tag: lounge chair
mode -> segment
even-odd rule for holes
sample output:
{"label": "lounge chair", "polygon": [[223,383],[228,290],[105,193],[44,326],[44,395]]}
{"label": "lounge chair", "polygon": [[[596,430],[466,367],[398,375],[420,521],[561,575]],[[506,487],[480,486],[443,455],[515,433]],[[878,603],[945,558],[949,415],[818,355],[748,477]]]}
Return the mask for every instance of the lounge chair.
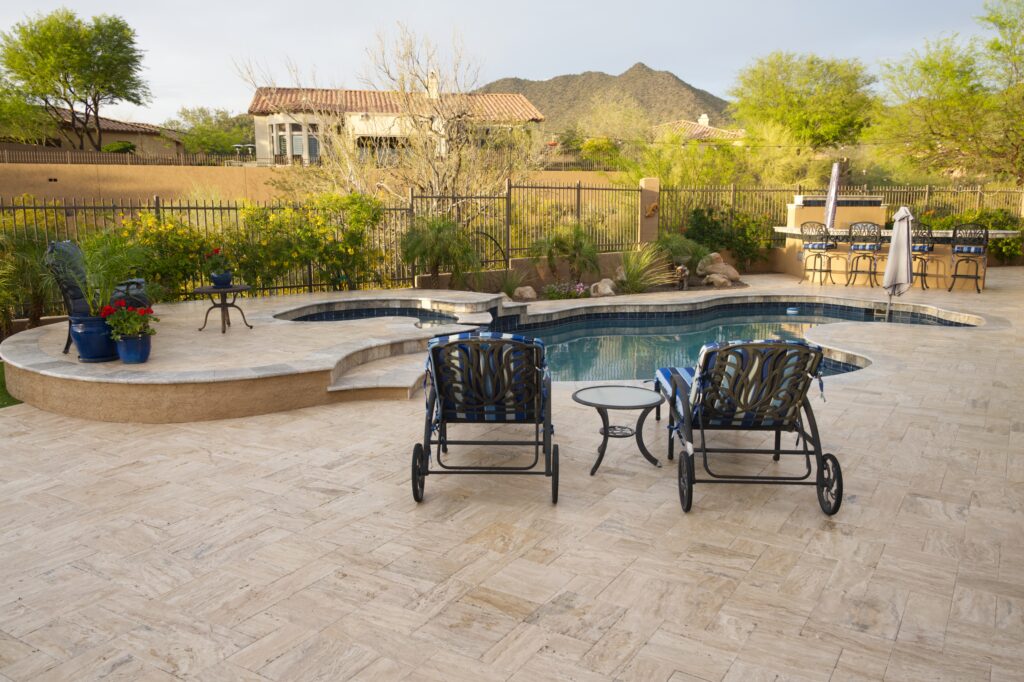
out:
{"label": "lounge chair", "polygon": [[[678,438],[681,444],[678,478],[680,500],[684,513],[691,509],[694,483],[766,483],[816,486],[819,506],[826,515],[833,515],[839,510],[842,499],[842,477],[839,462],[832,453],[823,453],[820,436],[807,393],[814,379],[821,380],[818,372],[822,357],[821,348],[802,341],[761,340],[757,341],[733,341],[704,345],[699,355],[696,368],[667,368],[656,371],[656,384],[668,401],[670,414],[669,460],[673,458],[674,438]],[[807,468],[801,475],[782,475],[728,474],[712,469],[712,454],[771,454],[775,462],[783,455],[804,456]],[[707,447],[706,432],[712,430],[757,431],[774,432],[774,448]],[[707,478],[696,479],[694,463],[695,450],[700,450]],[[782,449],[782,433],[796,433],[798,442],[794,449]],[[696,449],[692,433],[699,430],[700,442]]]}
{"label": "lounge chair", "polygon": [[[557,504],[559,463],[558,446],[552,444],[551,401],[550,378],[545,361],[544,344],[539,340],[515,335],[489,332],[468,332],[436,337],[429,341],[425,380],[426,408],[423,442],[415,444],[412,455],[411,474],[413,497],[418,503],[423,500],[426,476],[433,474],[522,474],[550,476],[552,502]],[[445,462],[443,456],[451,445],[501,445],[534,446],[533,462],[526,465],[456,465]],[[449,438],[448,425],[476,423],[533,425],[533,438],[513,440],[454,440]],[[435,468],[431,468],[432,453],[436,453]],[[543,452],[543,467],[538,466]]]}

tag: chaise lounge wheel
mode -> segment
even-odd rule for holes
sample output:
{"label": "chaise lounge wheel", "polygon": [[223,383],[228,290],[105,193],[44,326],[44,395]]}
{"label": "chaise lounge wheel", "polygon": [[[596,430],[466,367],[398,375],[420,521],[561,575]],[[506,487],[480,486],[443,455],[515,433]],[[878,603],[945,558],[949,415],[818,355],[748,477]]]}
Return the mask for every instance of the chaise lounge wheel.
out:
{"label": "chaise lounge wheel", "polygon": [[412,455],[411,472],[411,481],[413,497],[417,503],[422,502],[424,496],[425,480],[427,465],[423,446],[418,442],[414,447]]}
{"label": "chaise lounge wheel", "polygon": [[557,505],[558,499],[559,473],[559,453],[558,446],[554,444],[551,457],[552,483],[551,493],[552,497],[552,503]]}
{"label": "chaise lounge wheel", "polygon": [[691,508],[693,499],[694,469],[693,456],[688,454],[684,448],[679,454],[678,484],[680,501],[683,512],[689,512]]}
{"label": "chaise lounge wheel", "polygon": [[841,469],[837,459],[833,454],[829,453],[822,456],[821,463],[818,469],[816,487],[819,504],[823,512],[830,516],[835,514],[841,506],[843,490],[843,485]]}

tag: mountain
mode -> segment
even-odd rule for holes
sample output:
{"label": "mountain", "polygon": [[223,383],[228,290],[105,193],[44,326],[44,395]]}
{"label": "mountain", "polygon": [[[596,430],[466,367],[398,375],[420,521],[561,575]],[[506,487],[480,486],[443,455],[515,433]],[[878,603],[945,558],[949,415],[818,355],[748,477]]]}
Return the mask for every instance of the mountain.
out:
{"label": "mountain", "polygon": [[597,72],[556,76],[548,80],[536,81],[517,78],[503,78],[490,83],[477,90],[483,93],[522,93],[545,115],[545,127],[552,131],[566,130],[588,113],[595,98],[610,99],[628,95],[635,99],[645,111],[653,125],[680,119],[696,120],[703,113],[708,114],[712,127],[726,124],[726,101],[706,91],[693,87],[670,72],[654,70],[642,63],[638,63],[618,76]]}

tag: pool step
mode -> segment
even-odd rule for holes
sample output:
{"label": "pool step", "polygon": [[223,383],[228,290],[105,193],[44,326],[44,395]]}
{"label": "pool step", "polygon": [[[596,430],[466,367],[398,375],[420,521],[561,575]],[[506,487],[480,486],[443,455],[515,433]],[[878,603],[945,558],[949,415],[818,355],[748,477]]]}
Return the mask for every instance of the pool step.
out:
{"label": "pool step", "polygon": [[354,367],[338,378],[327,388],[328,392],[370,392],[381,397],[410,397],[421,388],[424,372],[425,353],[420,352],[392,356],[368,362]]}

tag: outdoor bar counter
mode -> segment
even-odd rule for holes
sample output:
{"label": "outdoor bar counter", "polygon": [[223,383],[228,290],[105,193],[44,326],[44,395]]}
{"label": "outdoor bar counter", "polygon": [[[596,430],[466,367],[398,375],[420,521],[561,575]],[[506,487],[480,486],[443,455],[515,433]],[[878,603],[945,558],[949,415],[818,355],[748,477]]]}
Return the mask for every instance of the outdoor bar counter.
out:
{"label": "outdoor bar counter", "polygon": [[[928,287],[944,289],[949,286],[949,276],[951,268],[951,230],[933,230],[934,247],[928,269]],[[777,250],[782,252],[774,261],[775,265],[784,272],[798,276],[803,275],[803,243],[800,226],[777,226],[773,228],[776,233],[785,235],[785,245]],[[832,230],[839,247],[832,252],[833,256],[832,267],[836,284],[846,285],[846,258],[849,252],[848,229],[844,226]],[[885,266],[885,258],[892,231],[884,229],[881,232],[883,245],[878,267],[880,283]],[[1017,231],[989,230],[989,240],[1013,237],[1019,235]],[[970,290],[974,288],[974,281],[969,279],[958,279],[955,289]],[[851,286],[868,286],[867,276],[859,275]],[[970,273],[974,269],[969,266],[961,266],[961,273]],[[919,266],[915,262],[915,274]],[[993,266],[990,257],[988,265]],[[983,277],[987,268],[982,270]],[[920,286],[916,280],[914,286]]]}

